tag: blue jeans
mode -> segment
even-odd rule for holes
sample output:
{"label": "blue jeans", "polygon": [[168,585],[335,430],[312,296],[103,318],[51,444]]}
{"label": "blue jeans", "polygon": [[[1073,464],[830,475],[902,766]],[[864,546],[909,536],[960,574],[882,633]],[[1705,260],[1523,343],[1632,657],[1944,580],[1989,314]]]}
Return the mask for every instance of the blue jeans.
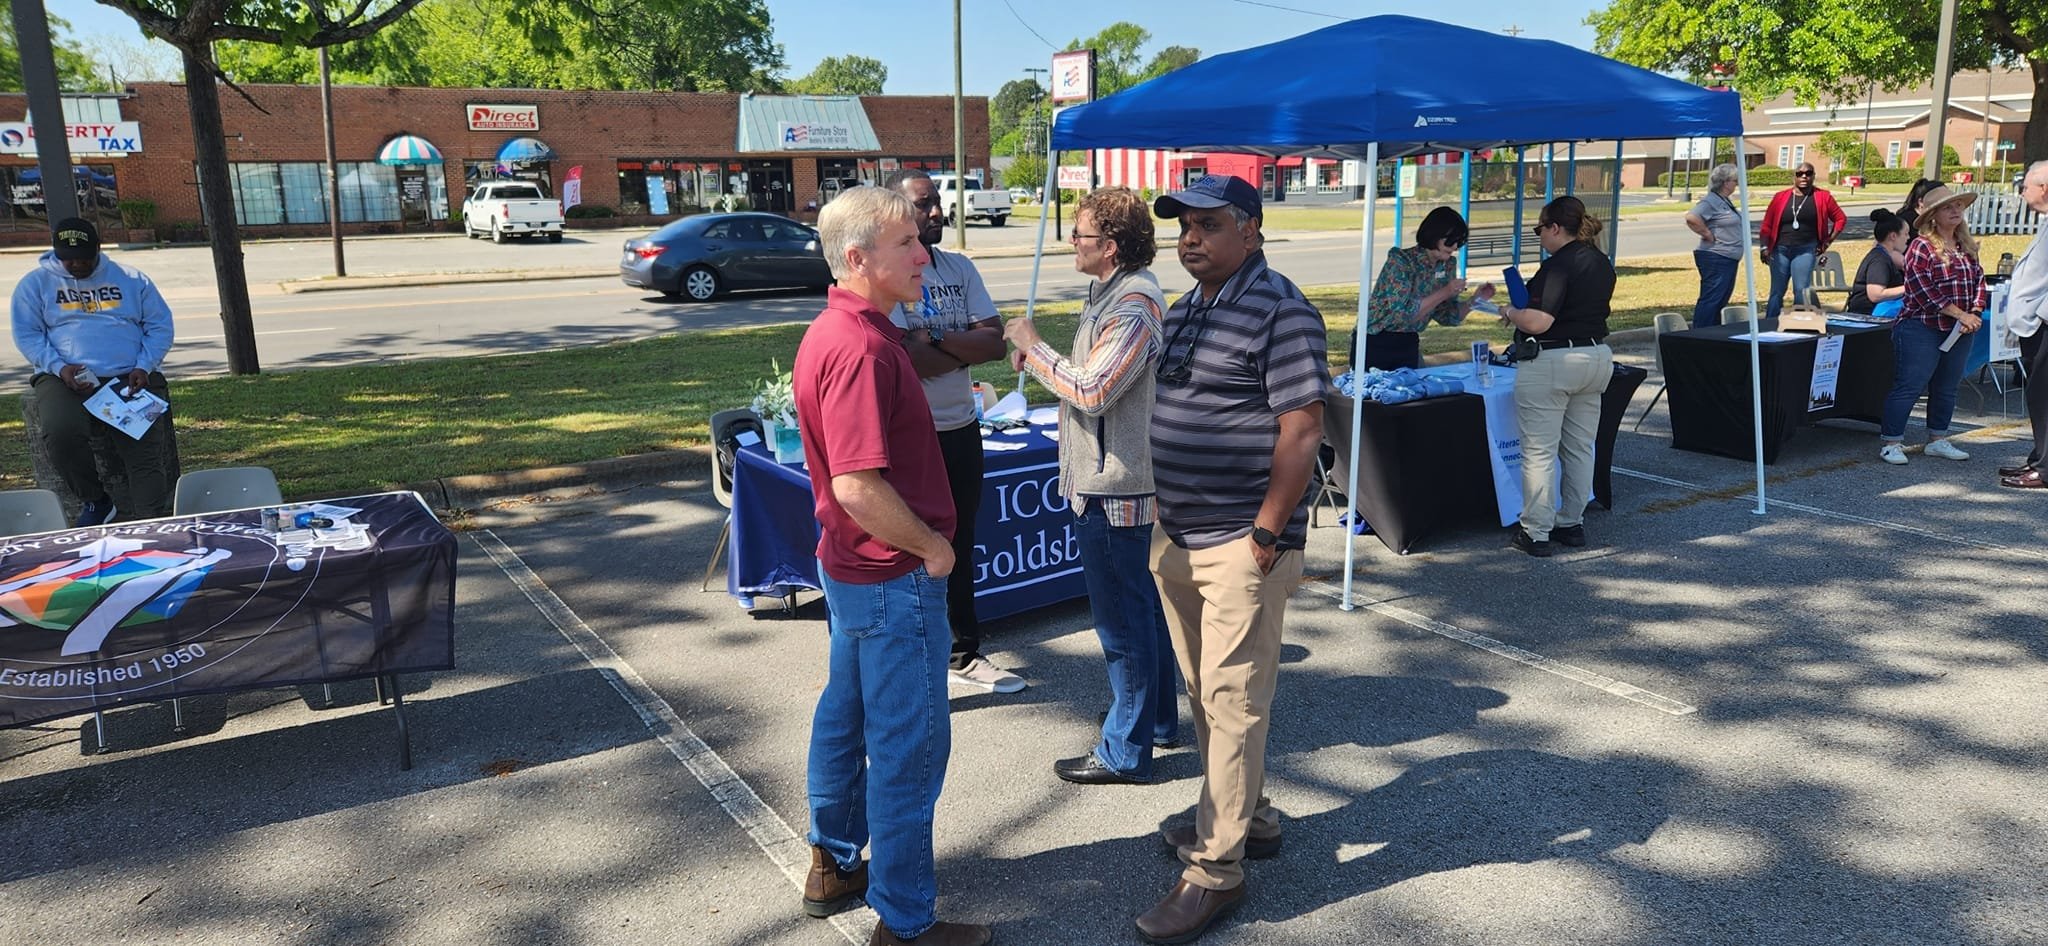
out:
{"label": "blue jeans", "polygon": [[1789,280],[1793,292],[1795,305],[1810,302],[1810,290],[1817,252],[1817,245],[1810,244],[1796,249],[1776,248],[1770,256],[1771,284],[1765,318],[1777,318],[1780,314],[1784,291]]}
{"label": "blue jeans", "polygon": [[905,576],[875,584],[851,584],[820,576],[829,612],[829,675],[815,712],[809,754],[807,790],[811,814],[810,843],[825,848],[844,870],[858,867],[863,846],[872,846],[866,900],[892,932],[910,940],[935,924],[936,887],[932,824],[951,749],[946,667],[952,641],[947,616],[947,581],[931,578],[921,566]]}
{"label": "blue jeans", "polygon": [[1153,525],[1122,527],[1110,526],[1098,500],[1088,500],[1074,525],[1096,630],[1106,658],[1112,701],[1094,754],[1102,764],[1119,773],[1145,778],[1151,775],[1153,742],[1176,740],[1179,720],[1177,664],[1149,561]]}
{"label": "blue jeans", "polygon": [[1971,338],[1963,336],[1945,353],[1939,349],[1947,333],[1916,319],[1902,319],[1892,326],[1895,368],[1894,385],[1885,401],[1880,435],[1884,441],[1898,442],[1903,439],[1908,418],[1922,391],[1927,390],[1926,423],[1930,437],[1937,439],[1947,435],[1956,403],[1958,386],[1969,356]]}
{"label": "blue jeans", "polygon": [[1721,314],[1732,295],[1741,260],[1705,250],[1694,250],[1696,266],[1700,274],[1701,284],[1691,323],[1694,329],[1721,325]]}

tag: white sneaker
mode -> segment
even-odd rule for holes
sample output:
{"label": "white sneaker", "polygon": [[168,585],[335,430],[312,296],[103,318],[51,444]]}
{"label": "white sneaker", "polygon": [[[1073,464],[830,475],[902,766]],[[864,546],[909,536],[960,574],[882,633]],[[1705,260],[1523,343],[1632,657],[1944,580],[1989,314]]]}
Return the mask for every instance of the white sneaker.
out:
{"label": "white sneaker", "polygon": [[1956,447],[1946,438],[1932,440],[1927,444],[1923,451],[1925,455],[1960,461],[1970,459],[1970,454]]}
{"label": "white sneaker", "polygon": [[1901,444],[1896,442],[1887,442],[1880,448],[1880,457],[1884,462],[1895,465],[1905,465],[1908,461]]}
{"label": "white sneaker", "polygon": [[975,657],[964,669],[950,669],[950,678],[953,683],[977,687],[997,693],[1016,693],[1026,688],[1026,683],[1020,676],[997,667],[984,657]]}

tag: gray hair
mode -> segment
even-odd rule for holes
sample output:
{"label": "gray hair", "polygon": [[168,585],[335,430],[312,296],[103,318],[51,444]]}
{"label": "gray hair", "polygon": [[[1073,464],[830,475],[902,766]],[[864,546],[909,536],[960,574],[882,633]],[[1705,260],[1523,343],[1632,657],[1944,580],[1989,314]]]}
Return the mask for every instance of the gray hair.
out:
{"label": "gray hair", "polygon": [[843,192],[823,208],[818,218],[821,246],[834,278],[845,279],[852,275],[846,252],[854,247],[871,253],[883,229],[894,224],[915,221],[916,213],[912,202],[894,190],[864,185]]}
{"label": "gray hair", "polygon": [[2031,178],[2036,175],[2042,175],[2048,178],[2048,159],[2042,159],[2034,162],[2029,165],[2022,176],[2023,181]]}
{"label": "gray hair", "polygon": [[1724,163],[1714,166],[1709,174],[1708,183],[1710,190],[1718,190],[1724,185],[1737,180],[1739,176],[1738,168],[1732,163]]}

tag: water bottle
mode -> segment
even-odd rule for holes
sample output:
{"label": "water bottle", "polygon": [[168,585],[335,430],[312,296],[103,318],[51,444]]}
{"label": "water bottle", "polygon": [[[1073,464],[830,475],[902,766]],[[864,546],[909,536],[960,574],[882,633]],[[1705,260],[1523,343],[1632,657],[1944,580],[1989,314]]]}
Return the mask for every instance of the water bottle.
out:
{"label": "water bottle", "polygon": [[977,422],[985,420],[986,410],[986,388],[982,382],[973,382],[972,389],[976,412]]}

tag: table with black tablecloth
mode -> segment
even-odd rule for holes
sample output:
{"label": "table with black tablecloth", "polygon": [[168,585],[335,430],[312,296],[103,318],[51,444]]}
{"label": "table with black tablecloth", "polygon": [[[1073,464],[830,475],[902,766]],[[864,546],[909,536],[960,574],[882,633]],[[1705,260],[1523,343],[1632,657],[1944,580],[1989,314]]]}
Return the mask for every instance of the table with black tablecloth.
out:
{"label": "table with black tablecloth", "polygon": [[[456,540],[415,493],[405,491],[325,501],[366,529],[351,540],[347,528],[279,533],[263,529],[258,509],[170,517],[0,539],[0,729],[131,704],[245,690],[370,678],[393,684],[397,674],[452,669]],[[408,765],[401,694],[387,686],[398,719],[402,767]]]}
{"label": "table with black tablecloth", "polygon": [[[1665,377],[1673,447],[1749,460],[1755,457],[1755,427],[1752,401],[1749,340],[1735,337],[1749,333],[1747,324],[1741,323],[1660,334],[1661,367]],[[1834,417],[1878,423],[1894,377],[1890,325],[1848,325],[1830,323],[1829,333],[1844,338],[1834,404],[1810,411],[1817,335],[1804,335],[1797,340],[1759,342],[1764,463],[1774,463],[1783,445],[1803,426]],[[1776,320],[1762,320],[1761,331],[1775,331]]]}
{"label": "table with black tablecloth", "polygon": [[[1361,445],[1358,495],[1353,504],[1388,549],[1404,555],[1437,529],[1462,524],[1512,525],[1520,510],[1519,431],[1504,429],[1514,424],[1512,401],[1513,370],[1496,369],[1493,385],[1478,392],[1387,405],[1367,400],[1360,419],[1366,435]],[[1611,469],[1615,437],[1630,400],[1648,372],[1618,364],[1602,399],[1602,413],[1597,433],[1593,501],[1612,509]],[[1325,436],[1338,458],[1331,471],[1339,490],[1347,489],[1352,400],[1333,388],[1325,400]],[[1469,367],[1448,372],[1467,376]],[[1493,410],[1493,429],[1489,429],[1489,404]]]}
{"label": "table with black tablecloth", "polygon": [[[1047,421],[1023,430],[990,434],[984,438],[984,487],[973,562],[958,562],[955,567],[975,569],[977,617],[1000,618],[1087,594],[1071,512],[1059,490],[1056,424]],[[737,450],[733,476],[731,534],[727,576],[728,592],[746,605],[761,596],[788,598],[795,591],[821,588],[816,556],[819,534],[809,473],[801,463],[781,464],[760,444]]]}

